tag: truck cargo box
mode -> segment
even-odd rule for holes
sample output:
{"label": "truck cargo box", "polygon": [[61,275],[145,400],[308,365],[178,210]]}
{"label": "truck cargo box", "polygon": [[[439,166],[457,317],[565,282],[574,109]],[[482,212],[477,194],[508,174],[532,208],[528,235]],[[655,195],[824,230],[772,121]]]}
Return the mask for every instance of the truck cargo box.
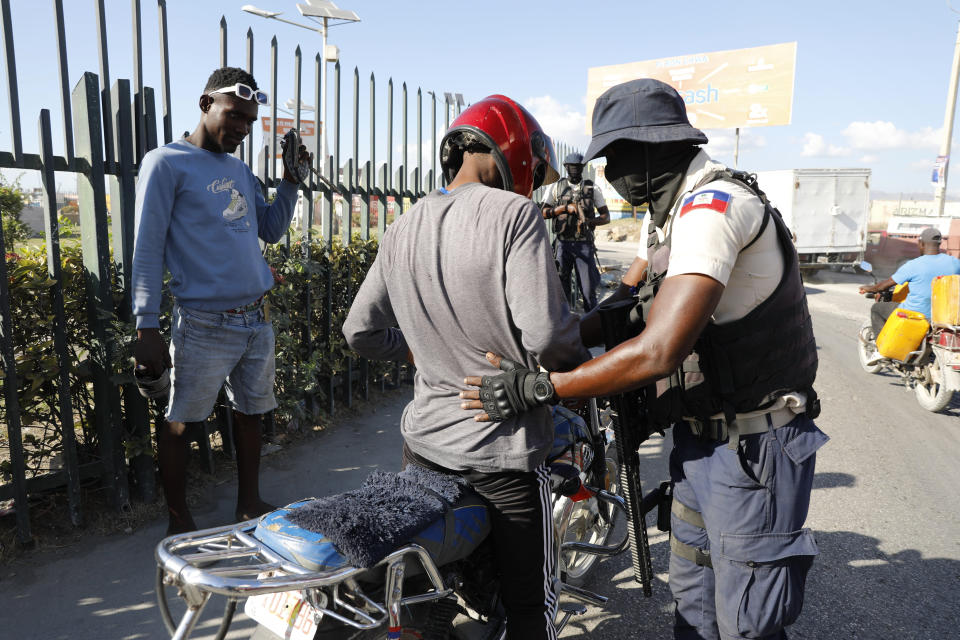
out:
{"label": "truck cargo box", "polygon": [[857,264],[862,260],[866,244],[870,204],[869,183],[870,169],[790,169],[757,172],[759,185],[782,214],[787,225],[793,233],[802,268]]}

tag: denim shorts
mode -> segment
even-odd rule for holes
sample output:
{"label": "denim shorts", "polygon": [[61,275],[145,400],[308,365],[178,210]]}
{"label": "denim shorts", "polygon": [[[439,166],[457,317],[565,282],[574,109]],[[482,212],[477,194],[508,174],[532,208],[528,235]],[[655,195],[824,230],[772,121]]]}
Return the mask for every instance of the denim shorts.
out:
{"label": "denim shorts", "polygon": [[233,409],[246,415],[260,415],[277,407],[274,391],[275,368],[274,335],[272,324],[265,319],[263,307],[244,313],[211,312],[189,309],[175,304],[173,312],[170,349],[173,363],[170,396],[166,416],[170,422],[193,422],[206,420],[212,412],[221,387],[225,385],[226,396]]}

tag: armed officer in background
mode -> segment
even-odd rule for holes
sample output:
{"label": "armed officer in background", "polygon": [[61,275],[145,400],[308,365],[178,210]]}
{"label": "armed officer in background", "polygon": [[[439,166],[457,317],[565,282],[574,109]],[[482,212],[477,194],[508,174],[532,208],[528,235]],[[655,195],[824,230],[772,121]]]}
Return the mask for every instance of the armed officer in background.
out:
{"label": "armed officer in background", "polygon": [[[808,511],[817,450],[829,439],[812,422],[820,410],[813,386],[818,360],[810,315],[789,230],[746,174],[733,173],[699,148],[708,138],[689,124],[683,99],[669,84],[641,78],[611,88],[598,98],[593,113],[593,138],[585,158],[607,157],[606,176],[618,193],[633,206],[648,204],[647,276],[637,293],[645,322],[638,335],[569,372],[537,373],[490,353],[487,357],[504,371],[497,376],[469,377],[464,382],[481,388],[461,392],[464,409],[482,409],[475,420],[498,420],[539,405],[564,399],[614,395],[644,387],[646,415],[651,427],[674,427],[670,469],[674,485],[669,580],[675,603],[675,638],[682,640],[781,640],[801,612],[806,575],[818,550],[812,531],[803,527]],[[599,339],[582,320],[581,333],[588,347]]]}
{"label": "armed officer in background", "polygon": [[584,311],[589,311],[597,305],[596,289],[601,281],[597,263],[593,229],[597,226],[608,224],[610,220],[609,212],[601,191],[595,187],[592,181],[583,179],[584,160],[582,154],[574,152],[567,155],[563,162],[568,176],[558,181],[549,190],[541,206],[544,219],[552,219],[558,245],[556,252],[559,265],[560,278],[572,308],[573,303],[570,284],[571,273],[576,266],[578,284],[584,303]]}

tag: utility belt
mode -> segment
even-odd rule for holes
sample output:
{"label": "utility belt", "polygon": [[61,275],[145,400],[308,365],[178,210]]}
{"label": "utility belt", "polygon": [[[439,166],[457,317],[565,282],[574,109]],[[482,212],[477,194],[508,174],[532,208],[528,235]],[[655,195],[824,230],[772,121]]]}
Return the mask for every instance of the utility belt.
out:
{"label": "utility belt", "polygon": [[735,419],[733,423],[728,423],[725,418],[715,418],[704,421],[694,418],[684,418],[692,433],[705,441],[716,441],[729,440],[728,448],[737,449],[740,436],[763,433],[771,429],[776,429],[784,426],[793,420],[798,414],[788,407],[784,407],[763,414]]}

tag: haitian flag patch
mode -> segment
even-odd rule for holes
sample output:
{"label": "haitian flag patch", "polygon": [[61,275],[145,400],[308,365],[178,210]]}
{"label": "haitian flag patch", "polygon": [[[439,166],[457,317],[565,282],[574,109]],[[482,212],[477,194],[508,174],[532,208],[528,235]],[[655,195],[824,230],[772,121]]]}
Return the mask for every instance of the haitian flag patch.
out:
{"label": "haitian flag patch", "polygon": [[708,209],[721,213],[725,213],[730,199],[730,194],[718,191],[701,191],[686,198],[679,212],[680,217],[692,210],[699,209]]}

